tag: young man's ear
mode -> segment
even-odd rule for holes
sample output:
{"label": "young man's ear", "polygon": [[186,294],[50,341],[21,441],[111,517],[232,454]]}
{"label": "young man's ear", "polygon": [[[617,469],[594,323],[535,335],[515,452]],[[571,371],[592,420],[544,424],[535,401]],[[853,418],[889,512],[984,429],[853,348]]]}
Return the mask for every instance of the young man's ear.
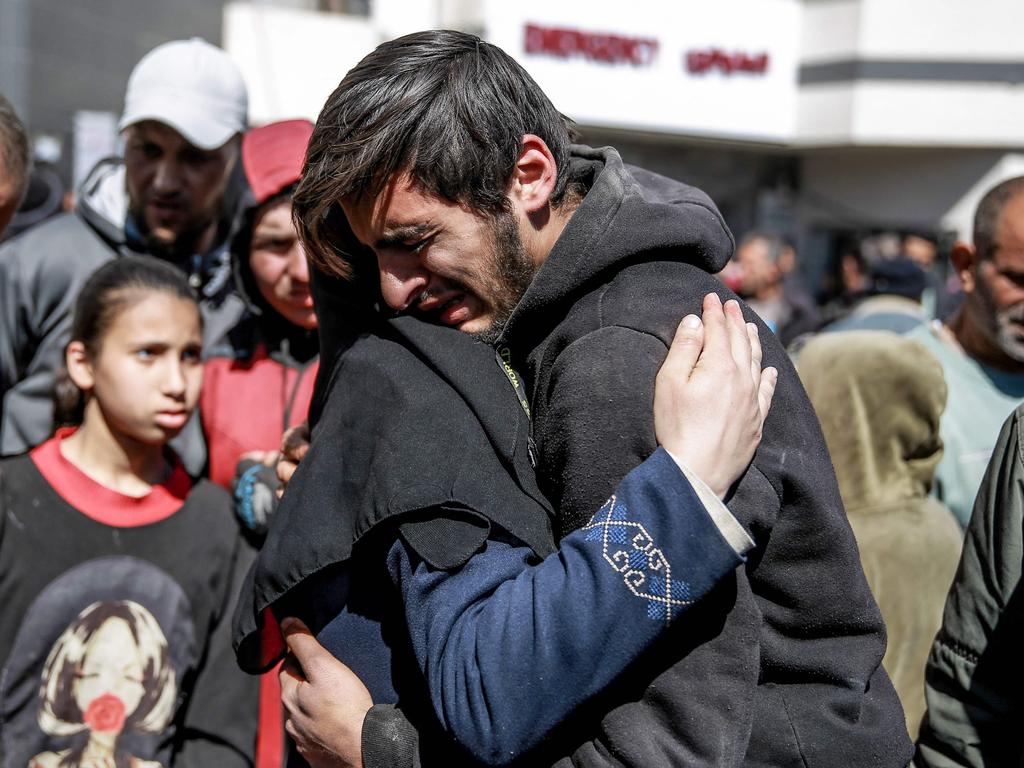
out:
{"label": "young man's ear", "polygon": [[512,176],[510,194],[527,214],[536,214],[547,206],[553,193],[557,177],[557,165],[549,148],[541,138],[532,134],[525,134],[522,141],[522,149],[516,161]]}
{"label": "young man's ear", "polygon": [[954,245],[950,255],[951,261],[963,287],[964,293],[971,293],[975,286],[975,269],[977,261],[977,253],[975,247],[962,241],[957,241]]}
{"label": "young man's ear", "polygon": [[69,376],[74,384],[82,391],[90,391],[94,385],[94,377],[90,361],[84,345],[81,341],[71,341],[66,350],[65,361]]}

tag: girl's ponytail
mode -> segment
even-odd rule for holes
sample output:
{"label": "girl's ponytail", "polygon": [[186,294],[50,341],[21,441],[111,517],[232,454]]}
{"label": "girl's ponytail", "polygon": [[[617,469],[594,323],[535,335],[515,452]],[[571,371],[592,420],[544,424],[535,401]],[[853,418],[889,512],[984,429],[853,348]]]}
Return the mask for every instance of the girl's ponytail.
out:
{"label": "girl's ponytail", "polygon": [[76,386],[69,375],[66,364],[62,364],[56,375],[53,392],[53,423],[55,429],[77,426],[83,423],[86,400],[85,393]]}

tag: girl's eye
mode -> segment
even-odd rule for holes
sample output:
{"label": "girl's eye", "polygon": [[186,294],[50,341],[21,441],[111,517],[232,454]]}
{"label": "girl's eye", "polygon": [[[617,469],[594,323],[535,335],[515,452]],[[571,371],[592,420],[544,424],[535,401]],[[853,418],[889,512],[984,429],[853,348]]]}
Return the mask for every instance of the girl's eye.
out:
{"label": "girl's eye", "polygon": [[137,350],[136,354],[138,358],[145,361],[152,360],[155,356],[155,351],[149,348],[145,348]]}
{"label": "girl's eye", "polygon": [[182,353],[182,360],[189,362],[199,362],[201,358],[201,348],[187,348]]}

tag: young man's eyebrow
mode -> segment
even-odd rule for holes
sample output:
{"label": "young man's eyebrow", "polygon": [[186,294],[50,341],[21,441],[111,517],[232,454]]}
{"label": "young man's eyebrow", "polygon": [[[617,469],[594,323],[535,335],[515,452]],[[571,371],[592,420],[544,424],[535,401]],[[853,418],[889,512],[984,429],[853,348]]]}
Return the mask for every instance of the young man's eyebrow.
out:
{"label": "young man's eyebrow", "polygon": [[425,223],[403,225],[387,229],[375,243],[375,249],[383,249],[404,244],[416,239],[420,238],[433,229],[433,225]]}

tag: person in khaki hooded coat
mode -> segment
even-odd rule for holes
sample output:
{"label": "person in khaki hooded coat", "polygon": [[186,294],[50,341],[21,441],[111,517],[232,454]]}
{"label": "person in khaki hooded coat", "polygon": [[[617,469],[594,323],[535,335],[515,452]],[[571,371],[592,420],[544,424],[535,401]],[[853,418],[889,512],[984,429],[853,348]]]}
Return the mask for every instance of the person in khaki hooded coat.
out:
{"label": "person in khaki hooded coat", "polygon": [[885,331],[853,331],[819,336],[804,346],[797,367],[819,418],[833,460],[844,504],[859,547],[862,565],[888,629],[888,645],[883,663],[902,701],[910,734],[915,737],[924,712],[924,669],[930,647],[941,622],[944,601],[955,572],[961,548],[961,532],[952,512],[928,495],[943,450],[938,428],[947,397],[940,363],[918,342]]}

